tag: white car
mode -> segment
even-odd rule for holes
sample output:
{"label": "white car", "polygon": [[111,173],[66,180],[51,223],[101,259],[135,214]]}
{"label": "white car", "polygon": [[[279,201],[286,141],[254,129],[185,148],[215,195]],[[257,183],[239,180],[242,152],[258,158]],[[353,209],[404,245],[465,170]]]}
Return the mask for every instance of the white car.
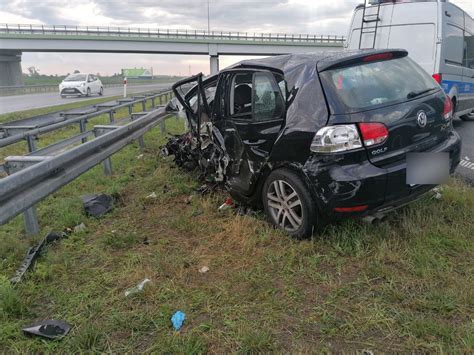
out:
{"label": "white car", "polygon": [[64,98],[68,95],[74,95],[89,96],[93,94],[103,95],[103,85],[96,75],[90,74],[77,73],[70,75],[63,80],[59,86],[60,96]]}

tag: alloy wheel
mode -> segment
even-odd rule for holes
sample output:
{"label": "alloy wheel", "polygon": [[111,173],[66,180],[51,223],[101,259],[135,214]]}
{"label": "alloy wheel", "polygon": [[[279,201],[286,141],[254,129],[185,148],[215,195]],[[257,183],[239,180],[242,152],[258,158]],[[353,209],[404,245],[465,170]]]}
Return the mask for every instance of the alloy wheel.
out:
{"label": "alloy wheel", "polygon": [[276,224],[277,224],[286,231],[293,232],[299,229],[303,222],[303,212],[302,203],[296,191],[288,182],[281,180],[275,180],[269,185],[267,193],[267,202],[270,213]]}

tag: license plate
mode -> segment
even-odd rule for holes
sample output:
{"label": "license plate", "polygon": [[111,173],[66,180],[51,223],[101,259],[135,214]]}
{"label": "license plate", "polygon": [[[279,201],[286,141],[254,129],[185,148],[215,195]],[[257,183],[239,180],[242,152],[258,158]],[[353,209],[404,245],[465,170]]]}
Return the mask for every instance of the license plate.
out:
{"label": "license plate", "polygon": [[436,185],[444,183],[448,180],[450,164],[449,159],[449,153],[433,153],[430,152],[426,153],[407,153],[406,183],[411,187],[418,185]]}
{"label": "license plate", "polygon": [[65,89],[64,92],[75,92],[75,90],[73,89]]}

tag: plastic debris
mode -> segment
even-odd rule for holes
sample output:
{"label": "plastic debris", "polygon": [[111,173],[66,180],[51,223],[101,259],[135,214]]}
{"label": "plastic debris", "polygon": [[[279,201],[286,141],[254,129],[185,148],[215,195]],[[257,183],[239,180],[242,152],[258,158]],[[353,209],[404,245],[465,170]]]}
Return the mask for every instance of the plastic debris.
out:
{"label": "plastic debris", "polygon": [[52,242],[62,238],[66,237],[66,234],[64,233],[49,232],[45,237],[40,243],[33,247],[29,248],[22,264],[19,269],[16,270],[15,276],[10,279],[10,282],[14,285],[20,282],[26,272],[40,255],[46,245]]}
{"label": "plastic debris", "polygon": [[231,197],[228,197],[225,201],[218,209],[219,211],[226,210],[233,207],[234,205],[234,203]]}
{"label": "plastic debris", "polygon": [[175,330],[179,331],[181,328],[186,318],[186,314],[180,311],[175,312],[171,318],[171,320],[172,324]]}
{"label": "plastic debris", "polygon": [[153,192],[145,198],[149,199],[153,199],[157,198],[157,196],[155,192]]}
{"label": "plastic debris", "polygon": [[139,154],[139,155],[135,158],[139,160],[139,159],[143,158],[144,155],[143,154]]}
{"label": "plastic debris", "polygon": [[209,271],[209,267],[205,266],[204,266],[199,269],[199,273],[205,273]]}
{"label": "plastic debris", "polygon": [[433,193],[434,191],[434,195],[431,197],[438,200],[440,200],[442,199],[442,194],[441,192],[443,191],[443,187],[441,186],[439,186],[432,189]]}
{"label": "plastic debris", "polygon": [[193,197],[193,195],[191,195],[187,197],[184,202],[188,205],[191,204]]}
{"label": "plastic debris", "polygon": [[125,295],[126,297],[132,294],[134,294],[143,291],[145,284],[146,284],[151,281],[147,278],[145,278],[142,282],[135,286],[125,291]]}
{"label": "plastic debris", "polygon": [[80,223],[80,224],[75,226],[74,228],[74,232],[76,233],[84,231],[87,229],[86,225],[84,223]]}
{"label": "plastic debris", "polygon": [[99,217],[111,211],[113,207],[113,199],[111,196],[104,194],[96,194],[94,195],[86,195],[81,197],[87,215],[94,217]]}
{"label": "plastic debris", "polygon": [[42,337],[49,339],[56,339],[64,337],[70,331],[71,327],[67,322],[60,320],[45,320],[38,322],[34,323],[23,328],[23,333],[30,335],[34,335]]}

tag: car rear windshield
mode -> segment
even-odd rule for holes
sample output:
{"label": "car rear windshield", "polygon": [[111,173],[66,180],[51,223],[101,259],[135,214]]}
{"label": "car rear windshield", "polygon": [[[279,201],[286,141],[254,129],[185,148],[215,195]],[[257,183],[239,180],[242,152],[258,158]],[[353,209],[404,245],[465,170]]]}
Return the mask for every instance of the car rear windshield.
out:
{"label": "car rear windshield", "polygon": [[408,100],[424,94],[432,93],[440,89],[436,82],[419,66],[408,57],[397,59],[365,63],[358,65],[330,70],[322,72],[321,75],[325,88],[328,87],[331,92],[337,96],[339,100],[352,112],[372,108],[375,106],[382,106]]}
{"label": "car rear windshield", "polygon": [[86,79],[86,75],[84,74],[73,74],[66,77],[64,81],[85,81]]}

